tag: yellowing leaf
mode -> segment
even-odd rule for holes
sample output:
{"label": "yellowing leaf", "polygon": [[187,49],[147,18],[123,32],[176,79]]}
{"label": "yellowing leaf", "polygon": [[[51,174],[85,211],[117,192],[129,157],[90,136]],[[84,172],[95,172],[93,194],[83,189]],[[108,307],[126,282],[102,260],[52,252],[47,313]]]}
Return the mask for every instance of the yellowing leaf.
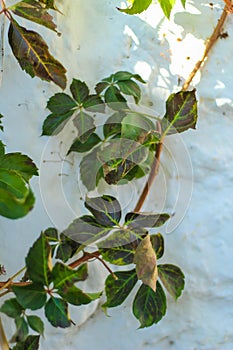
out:
{"label": "yellowing leaf", "polygon": [[54,31],[56,31],[56,25],[53,21],[53,17],[48,13],[43,5],[34,0],[25,0],[19,2],[15,4],[11,7],[9,9],[14,13],[17,15],[44,26]]}
{"label": "yellowing leaf", "polygon": [[17,59],[22,69],[24,70],[32,77],[36,76],[43,80],[52,81],[63,89],[66,87],[66,69],[49,53],[47,44],[39,34],[33,31],[27,29],[19,25],[16,21],[12,19],[11,22],[8,34],[8,39],[14,55]]}
{"label": "yellowing leaf", "polygon": [[155,293],[156,289],[156,284],[158,277],[158,271],[157,266],[156,255],[151,243],[149,234],[140,242],[140,243],[137,248],[135,254],[134,258],[134,262],[136,265],[136,270],[138,278],[138,279],[142,280],[144,284],[150,286]]}
{"label": "yellowing leaf", "polygon": [[48,9],[52,9],[57,11],[60,12],[55,6],[54,2],[56,1],[54,0],[39,0],[39,2],[44,4],[44,6]]}

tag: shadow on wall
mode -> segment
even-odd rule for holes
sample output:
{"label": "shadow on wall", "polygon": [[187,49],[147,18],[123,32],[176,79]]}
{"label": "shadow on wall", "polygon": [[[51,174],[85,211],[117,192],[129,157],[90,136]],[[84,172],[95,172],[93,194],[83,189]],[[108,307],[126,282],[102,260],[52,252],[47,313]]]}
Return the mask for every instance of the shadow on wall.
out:
{"label": "shadow on wall", "polygon": [[[65,15],[62,19],[59,14],[57,18],[61,32],[69,33],[69,38],[64,36],[62,51],[69,53],[64,57],[64,63],[68,70],[69,78],[77,77],[86,81],[90,85],[117,70],[133,70],[141,75],[148,83],[144,89],[146,96],[142,102],[145,106],[154,108],[158,115],[164,114],[164,102],[170,93],[181,89],[182,84],[204,52],[204,43],[211,34],[221,14],[223,5],[204,3],[197,1],[186,2],[186,12],[181,5],[174,17],[169,21],[164,18],[159,5],[151,5],[150,11],[144,12],[140,17],[125,15],[118,12],[116,8],[119,4],[118,0],[108,2],[103,6],[102,0],[96,0],[93,4],[91,0],[81,4],[75,0],[70,0],[68,4],[59,4]],[[220,40],[210,56],[208,63],[208,67],[199,72],[194,80],[194,86],[198,85],[202,76],[203,81],[208,80],[214,89],[219,89],[222,98],[228,98],[230,89],[223,87],[221,76],[225,73],[224,64],[231,61],[226,56],[219,62],[215,56],[215,50],[224,51],[228,55],[230,50],[226,50],[226,46],[230,46],[228,37],[224,40]],[[226,25],[229,38],[233,32],[232,26]],[[221,77],[209,73],[212,69]],[[206,18],[208,18],[208,25],[206,25]]]}

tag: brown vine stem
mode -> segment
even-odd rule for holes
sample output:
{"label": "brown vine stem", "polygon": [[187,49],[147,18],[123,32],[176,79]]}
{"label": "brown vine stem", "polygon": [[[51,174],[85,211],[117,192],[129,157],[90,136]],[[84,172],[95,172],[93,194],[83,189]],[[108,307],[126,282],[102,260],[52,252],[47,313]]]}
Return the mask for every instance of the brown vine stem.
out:
{"label": "brown vine stem", "polygon": [[228,5],[225,5],[225,6],[222,13],[220,18],[212,34],[209,39],[207,39],[204,52],[202,58],[196,64],[194,68],[187,79],[184,83],[181,90],[185,91],[187,90],[189,86],[196,74],[203,65],[208,57],[210,51],[216,42],[218,38],[219,38],[222,31],[223,26],[229,12],[228,7]]}
{"label": "brown vine stem", "polygon": [[[103,265],[107,270],[113,277],[116,281],[118,279],[117,277],[107,264],[105,262],[103,259],[101,259],[99,255],[100,255],[99,251],[98,254],[95,254],[96,259],[98,259]],[[93,252],[92,255],[94,255]]]}
{"label": "brown vine stem", "polygon": [[78,267],[78,266],[87,261],[93,258],[95,258],[99,257],[100,253],[97,251],[96,251],[92,253],[86,252],[84,253],[83,256],[73,262],[69,264],[69,267],[74,268]]}
{"label": "brown vine stem", "polygon": [[[182,87],[183,91],[187,90],[194,77],[198,71],[204,64],[207,58],[210,51],[216,42],[222,32],[223,26],[229,12],[229,7],[227,4],[224,8],[220,18],[211,36],[206,42],[205,49],[201,60],[197,62],[194,68],[187,79],[184,83]],[[135,212],[139,212],[143,205],[153,182],[158,173],[159,169],[161,152],[162,152],[164,135],[163,135],[160,142],[157,147],[154,161],[152,165],[150,174],[148,179],[142,192],[136,205],[134,209]]]}

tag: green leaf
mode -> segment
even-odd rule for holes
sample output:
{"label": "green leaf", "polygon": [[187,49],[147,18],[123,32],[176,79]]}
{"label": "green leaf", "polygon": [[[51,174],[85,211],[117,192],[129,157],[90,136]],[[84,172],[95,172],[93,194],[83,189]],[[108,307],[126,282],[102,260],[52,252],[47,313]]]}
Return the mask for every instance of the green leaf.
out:
{"label": "green leaf", "polygon": [[87,269],[87,264],[84,264],[76,270],[69,267],[59,262],[57,262],[53,268],[52,273],[52,279],[54,286],[54,288],[59,289],[73,285],[75,282],[82,281],[86,280],[88,276]]}
{"label": "green leaf", "polygon": [[122,94],[121,94],[119,89],[115,86],[111,85],[106,90],[104,95],[105,101],[109,106],[111,108],[115,110],[118,110],[124,108],[122,107],[127,108],[127,105],[126,100]]}
{"label": "green leaf", "polygon": [[36,310],[39,309],[44,306],[44,305],[46,301],[46,292],[42,284],[34,283],[24,286],[12,286],[12,289],[16,296],[18,302],[26,309],[28,308],[32,310]]}
{"label": "green leaf", "polygon": [[11,170],[3,169],[0,168],[0,188],[1,188],[9,192],[9,195],[15,197],[15,200],[24,203],[29,193],[29,189],[26,182],[25,181],[20,174],[15,171]]}
{"label": "green leaf", "polygon": [[116,112],[108,118],[103,127],[104,137],[107,138],[113,135],[115,135],[121,133],[121,123],[124,117],[125,117],[125,113],[121,111],[117,111],[119,112]]}
{"label": "green leaf", "polygon": [[43,124],[42,135],[43,136],[53,136],[58,134],[63,129],[65,125],[69,120],[72,115],[73,115],[74,111],[72,110],[63,115],[50,114],[45,120]]}
{"label": "green leaf", "polygon": [[118,138],[109,140],[104,148],[99,152],[98,156],[103,164],[104,175],[105,181],[109,184],[116,184],[126,176],[129,171],[137,165],[143,162],[147,159],[148,155],[148,149],[139,143],[129,139],[123,138]]}
{"label": "green leaf", "polygon": [[24,342],[18,342],[14,347],[12,350],[38,350],[39,348],[39,342],[40,336],[37,336],[29,335]]}
{"label": "green leaf", "polygon": [[181,2],[184,8],[185,8],[186,0],[181,0]]}
{"label": "green leaf", "polygon": [[58,294],[67,302],[69,303],[77,306],[89,304],[91,302],[97,299],[101,296],[102,293],[86,293],[84,292],[80,289],[73,285],[73,286],[63,288],[58,290]]}
{"label": "green leaf", "polygon": [[33,329],[36,332],[40,334],[41,335],[45,334],[44,333],[44,324],[42,320],[37,316],[32,315],[28,315],[30,316],[27,316],[27,320],[28,324],[32,330]]}
{"label": "green leaf", "polygon": [[158,265],[159,278],[160,278],[164,286],[171,295],[172,295],[175,300],[181,295],[183,288],[184,290],[185,281],[184,279],[185,277],[181,269],[177,266],[169,264],[161,264],[163,265]]}
{"label": "green leaf", "polygon": [[78,102],[79,105],[81,105],[88,96],[89,94],[89,89],[86,84],[86,83],[76,79],[73,79],[72,83],[70,87],[70,90],[74,99]]}
{"label": "green leaf", "polygon": [[128,226],[130,228],[135,228],[146,227],[148,228],[159,227],[165,224],[165,223],[170,217],[170,215],[165,213],[158,214],[148,213],[131,212],[126,214],[125,218],[125,222]]}
{"label": "green leaf", "polygon": [[102,162],[99,160],[98,155],[99,150],[100,152],[100,147],[98,146],[89,153],[83,157],[80,163],[80,171],[81,179],[83,183],[86,187],[88,191],[94,190],[96,187],[98,183],[99,179],[99,172],[101,171],[102,167]]}
{"label": "green leaf", "polygon": [[148,327],[155,323],[158,323],[165,314],[166,312],[166,297],[162,288],[159,282],[157,282],[157,287],[155,293],[148,285],[142,284],[137,293],[134,299],[133,306],[133,313],[135,317],[139,320],[140,324],[140,328]]}
{"label": "green leaf", "polygon": [[163,236],[159,233],[155,235],[151,235],[150,238],[152,246],[155,251],[157,259],[159,259],[163,256],[164,252],[164,240]]}
{"label": "green leaf", "polygon": [[110,161],[105,163],[103,167],[104,171],[104,178],[106,182],[110,185],[123,183],[124,180],[128,173],[135,167],[135,163],[127,159],[123,159],[118,159],[112,160]]}
{"label": "green leaf", "polygon": [[47,9],[51,9],[56,10],[58,11],[56,7],[55,6],[55,0],[39,0],[39,2],[43,3]]}
{"label": "green leaf", "polygon": [[17,171],[24,179],[24,180],[28,182],[32,176],[36,176],[38,175],[38,171],[36,166],[32,160],[31,158],[30,158],[26,155],[17,152],[15,153],[8,153],[2,156],[0,156],[0,168],[4,168],[4,169]]}
{"label": "green leaf", "polygon": [[80,111],[75,117],[73,120],[73,123],[78,132],[78,137],[81,142],[86,142],[90,135],[94,132],[96,127],[95,126],[93,117],[86,113],[82,110],[80,110]]}
{"label": "green leaf", "polygon": [[20,201],[7,190],[2,188],[0,188],[0,215],[12,219],[17,219],[22,217],[26,215],[31,210],[32,210],[35,200],[34,196],[31,190],[29,189],[28,195],[25,197],[23,201]]}
{"label": "green leaf", "polygon": [[96,241],[105,236],[108,234],[111,228],[103,226],[97,223],[94,217],[87,215],[81,217],[74,220],[68,227],[68,228],[63,231],[63,234],[83,246],[84,245],[88,245],[95,242]]}
{"label": "green leaf", "polygon": [[197,102],[195,94],[195,89],[191,91],[182,91],[177,93],[171,94],[166,102],[166,113],[161,122],[161,124],[164,134],[173,134],[177,132],[180,133],[190,128],[195,129],[197,120]]}
{"label": "green leaf", "polygon": [[16,298],[13,298],[6,300],[3,304],[0,309],[0,313],[1,312],[7,315],[8,317],[15,318],[19,317],[22,314],[23,308],[18,302]]}
{"label": "green leaf", "polygon": [[132,15],[140,13],[146,10],[152,2],[152,0],[133,0],[132,6],[126,9],[122,9],[118,8],[119,11]]}
{"label": "green leaf", "polygon": [[104,307],[115,307],[123,303],[130,293],[134,287],[137,282],[137,277],[135,269],[128,271],[122,271],[114,272],[114,276],[111,274],[108,276],[105,282],[105,291],[107,299],[107,301],[101,306]]}
{"label": "green leaf", "polygon": [[56,253],[56,257],[57,259],[61,259],[64,263],[65,262],[71,258],[76,252],[79,247],[80,247],[80,243],[77,242],[71,239],[67,236],[65,234],[61,233],[60,236],[60,242],[57,249]]}
{"label": "green leaf", "polygon": [[83,107],[88,111],[93,112],[104,113],[105,111],[105,106],[101,98],[97,95],[92,94],[94,95],[90,95],[84,100],[83,105]]}
{"label": "green leaf", "polygon": [[135,167],[128,172],[124,178],[125,179],[128,181],[130,181],[134,179],[138,179],[144,176],[150,172],[154,159],[154,155],[152,152],[148,152],[148,156],[145,161],[141,162],[140,165],[135,165]]}
{"label": "green leaf", "polygon": [[29,277],[33,282],[49,286],[50,281],[50,277],[51,271],[50,267],[51,249],[46,237],[44,233],[41,233],[40,237],[38,238],[30,249],[27,256],[25,260],[26,260],[27,272]]}
{"label": "green leaf", "polygon": [[120,181],[119,184],[123,184],[123,181],[126,181],[126,183],[132,181],[134,179],[138,179],[146,175],[146,173],[145,171],[141,165],[140,166],[136,165],[124,176],[123,180]]}
{"label": "green leaf", "polygon": [[119,223],[121,216],[121,208],[120,204],[117,199],[111,196],[107,195],[103,195],[102,197],[87,197],[85,201],[85,206],[94,216],[97,222],[101,225],[106,226],[110,226],[108,227],[114,226]]}
{"label": "green leaf", "polygon": [[113,79],[115,81],[124,81],[132,79],[132,78],[140,82],[145,84],[146,83],[141,77],[139,74],[135,74],[125,71],[118,71],[118,72],[114,74]]}
{"label": "green leaf", "polygon": [[78,107],[76,102],[68,95],[64,93],[56,93],[55,95],[50,98],[47,104],[47,107],[54,115],[61,116],[69,112],[73,109]]}
{"label": "green leaf", "polygon": [[88,151],[95,147],[97,144],[101,142],[101,140],[97,134],[93,133],[87,138],[88,139],[84,142],[82,142],[77,138],[71,146],[67,154],[71,153],[69,152],[74,152],[83,153]]}
{"label": "green leaf", "polygon": [[134,166],[139,164],[143,162],[147,159],[148,155],[148,150],[138,142],[125,138],[119,138],[113,139],[108,140],[107,145],[103,148],[99,155],[100,160],[104,163],[109,164],[113,164],[119,160],[120,158],[124,161],[133,162]]}
{"label": "green leaf", "polygon": [[100,81],[102,82],[97,83],[95,87],[95,90],[98,95],[103,91],[110,85],[108,82]]}
{"label": "green leaf", "polygon": [[15,20],[11,19],[11,23],[9,28],[8,37],[9,43],[14,55],[18,61],[22,69],[24,70],[32,77],[36,76],[43,80],[52,81],[63,89],[66,87],[66,69],[49,53],[47,45],[41,36],[37,33],[33,31],[27,29],[19,25]]}
{"label": "green leaf", "polygon": [[48,241],[55,242],[59,241],[58,240],[58,232],[56,228],[50,227],[51,228],[47,228],[44,232],[44,234]]}
{"label": "green leaf", "polygon": [[169,19],[171,11],[176,1],[177,0],[158,0],[161,7],[163,11],[165,16]]}
{"label": "green leaf", "polygon": [[153,122],[148,118],[143,116],[143,115],[136,113],[128,113],[122,121],[122,123],[121,136],[124,138],[136,141],[142,144],[145,140],[149,132],[150,132],[155,129],[155,126]]}
{"label": "green leaf", "polygon": [[136,104],[138,104],[140,100],[141,96],[141,90],[137,84],[134,81],[130,80],[126,80],[124,81],[119,81],[117,84],[119,88],[122,93],[128,95],[133,96]]}
{"label": "green leaf", "polygon": [[63,261],[64,262],[68,261],[72,256],[72,248],[69,243],[65,242],[61,242],[58,247],[56,253],[56,259],[59,259]]}
{"label": "green leaf", "polygon": [[23,316],[15,319],[16,331],[14,335],[13,336],[10,341],[13,342],[21,342],[25,340],[27,336],[29,331],[27,323]]}
{"label": "green leaf", "polygon": [[131,231],[120,229],[115,231],[108,237],[103,241],[98,244],[99,251],[104,259],[112,264],[121,266],[124,265],[132,264],[134,259],[134,255],[137,248],[142,238],[146,234],[146,230],[137,230]]}
{"label": "green leaf", "polygon": [[146,285],[150,286],[153,291],[156,291],[156,285],[158,277],[158,272],[156,254],[153,248],[150,240],[150,236],[147,234],[145,238],[140,242],[135,252],[134,259],[133,261],[136,265],[136,271],[138,279],[142,280],[142,282]]}
{"label": "green leaf", "polygon": [[60,237],[60,243],[57,250],[56,257],[57,258],[61,259],[64,263],[65,262],[70,258],[73,257],[76,253],[78,248],[80,247],[80,243],[72,239],[65,234],[61,232]]}
{"label": "green leaf", "polygon": [[59,298],[51,297],[45,306],[45,315],[50,323],[55,327],[59,327],[64,328],[68,327],[71,325],[71,321],[68,314],[68,303],[63,300]]}
{"label": "green leaf", "polygon": [[56,32],[57,32],[56,27],[57,27],[55,23],[53,22],[53,18],[40,3],[34,0],[23,0],[8,8],[10,10],[15,14],[22,17],[39,24],[44,26]]}
{"label": "green leaf", "polygon": [[150,151],[154,152],[155,150],[156,152],[157,144],[160,142],[161,136],[159,132],[152,130],[146,135],[144,142],[143,141],[143,145],[146,147],[149,147]]}

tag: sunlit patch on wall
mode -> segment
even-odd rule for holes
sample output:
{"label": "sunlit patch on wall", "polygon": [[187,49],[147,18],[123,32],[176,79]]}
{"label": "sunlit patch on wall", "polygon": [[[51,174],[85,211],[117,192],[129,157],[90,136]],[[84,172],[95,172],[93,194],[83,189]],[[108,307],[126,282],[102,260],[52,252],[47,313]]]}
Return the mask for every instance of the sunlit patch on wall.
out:
{"label": "sunlit patch on wall", "polygon": [[139,61],[135,64],[135,68],[134,66],[136,72],[137,72],[141,75],[144,80],[149,80],[149,78],[152,72],[152,68],[151,67],[147,62],[143,61]]}

